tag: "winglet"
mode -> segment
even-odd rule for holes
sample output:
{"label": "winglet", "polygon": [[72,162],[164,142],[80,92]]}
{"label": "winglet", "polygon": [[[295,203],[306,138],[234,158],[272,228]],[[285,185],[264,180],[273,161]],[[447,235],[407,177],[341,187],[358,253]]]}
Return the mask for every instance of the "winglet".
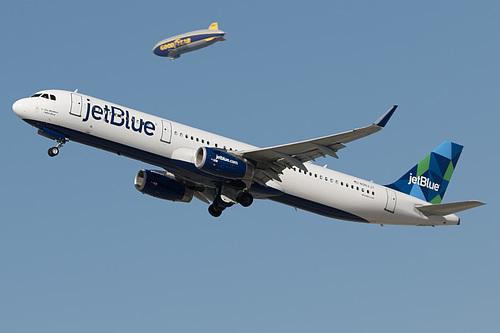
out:
{"label": "winglet", "polygon": [[394,105],[381,117],[373,124],[376,125],[380,127],[385,127],[385,126],[394,113],[398,106],[399,105]]}
{"label": "winglet", "polygon": [[218,30],[218,24],[219,23],[215,22],[211,24],[208,29],[213,30]]}

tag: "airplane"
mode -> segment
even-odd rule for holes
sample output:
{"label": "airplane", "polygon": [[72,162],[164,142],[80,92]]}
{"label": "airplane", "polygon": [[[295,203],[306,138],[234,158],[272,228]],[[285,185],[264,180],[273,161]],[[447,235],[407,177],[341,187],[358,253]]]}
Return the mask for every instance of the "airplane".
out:
{"label": "airplane", "polygon": [[170,201],[190,202],[194,197],[208,204],[210,214],[217,218],[227,208],[237,204],[247,208],[256,199],[266,199],[335,219],[384,225],[413,225],[418,226],[459,225],[460,220],[455,213],[485,204],[476,200],[448,203],[441,203],[463,147],[456,143],[444,142],[394,183],[384,186],[314,164],[316,158],[328,156],[338,158],[337,153],[350,142],[373,134],[383,129],[397,108],[393,106],[375,122],[367,126],[340,133],[288,144],[261,148],[79,93],[60,90],[44,90],[15,102],[12,107],[18,117],[38,129],[38,134],[56,141],[57,145],[48,150],[49,156],[55,157],[66,142],[74,141],[154,165],[160,169],[142,169],[137,172],[134,181],[135,188],[144,194]]}
{"label": "airplane", "polygon": [[167,38],[157,43],[153,49],[153,53],[162,57],[168,57],[172,60],[179,58],[182,54],[194,51],[211,45],[219,41],[225,41],[224,36],[227,33],[218,29],[218,23],[215,22],[210,25],[208,29],[205,29],[193,31]]}

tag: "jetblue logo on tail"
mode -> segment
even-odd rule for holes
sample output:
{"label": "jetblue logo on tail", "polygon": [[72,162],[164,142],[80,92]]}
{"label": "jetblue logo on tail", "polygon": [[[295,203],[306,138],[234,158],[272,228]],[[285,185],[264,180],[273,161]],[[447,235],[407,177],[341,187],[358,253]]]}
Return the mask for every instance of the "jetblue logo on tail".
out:
{"label": "jetblue logo on tail", "polygon": [[450,142],[445,142],[432,152],[394,183],[387,185],[388,187],[413,196],[434,204],[441,203],[444,195],[461,153],[463,146]]}
{"label": "jetblue logo on tail", "polygon": [[418,177],[412,176],[412,173],[410,173],[408,185],[414,184],[418,184],[421,187],[427,188],[434,191],[439,191],[440,185],[431,181],[430,179],[424,176],[420,176]]}

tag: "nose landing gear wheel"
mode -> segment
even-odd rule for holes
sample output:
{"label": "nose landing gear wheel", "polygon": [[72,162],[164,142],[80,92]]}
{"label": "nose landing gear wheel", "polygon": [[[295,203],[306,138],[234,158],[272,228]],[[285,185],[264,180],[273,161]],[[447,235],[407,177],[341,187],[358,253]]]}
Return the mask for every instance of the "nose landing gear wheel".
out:
{"label": "nose landing gear wheel", "polygon": [[51,147],[53,148],[49,148],[48,153],[49,156],[52,157],[57,156],[59,153],[59,148],[57,147]]}
{"label": "nose landing gear wheel", "polygon": [[59,150],[64,144],[65,143],[70,140],[65,138],[61,138],[57,140],[57,146],[55,147],[50,148],[48,151],[48,155],[51,157],[57,156],[59,154]]}

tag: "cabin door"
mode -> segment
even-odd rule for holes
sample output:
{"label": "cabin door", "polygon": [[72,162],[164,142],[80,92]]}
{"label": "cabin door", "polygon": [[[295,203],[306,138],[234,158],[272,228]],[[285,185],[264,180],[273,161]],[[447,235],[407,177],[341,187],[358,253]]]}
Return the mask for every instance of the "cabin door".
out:
{"label": "cabin door", "polygon": [[82,96],[77,94],[72,93],[71,96],[71,101],[70,114],[77,116],[81,116],[82,108]]}
{"label": "cabin door", "polygon": [[390,189],[386,189],[387,195],[387,200],[385,210],[390,212],[393,213],[394,213],[396,205],[397,199],[396,192]]}
{"label": "cabin door", "polygon": [[162,120],[162,127],[161,140],[162,142],[171,143],[172,130],[172,126],[170,122],[165,120]]}

